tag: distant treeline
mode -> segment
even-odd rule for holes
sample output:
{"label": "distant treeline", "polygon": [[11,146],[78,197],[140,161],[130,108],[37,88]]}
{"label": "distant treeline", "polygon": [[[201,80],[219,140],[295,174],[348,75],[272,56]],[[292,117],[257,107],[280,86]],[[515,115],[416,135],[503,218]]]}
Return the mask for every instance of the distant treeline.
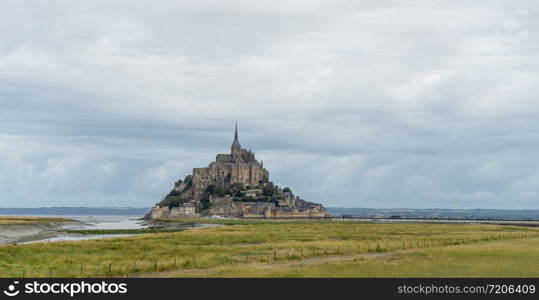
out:
{"label": "distant treeline", "polygon": [[[492,209],[386,209],[364,208],[348,208],[328,207],[328,212],[334,216],[348,216],[368,218],[432,218],[455,219],[479,219],[502,220],[539,220],[539,210],[514,210]],[[120,207],[44,207],[40,208],[0,208],[0,215],[43,215],[66,216],[111,215],[125,215],[142,216],[150,211],[150,207],[146,208]]]}
{"label": "distant treeline", "polygon": [[438,219],[468,219],[501,220],[539,220],[539,210],[515,210],[493,209],[404,209],[385,209],[363,208],[346,208],[328,207],[328,212],[334,216],[344,216],[368,218],[415,218]]}

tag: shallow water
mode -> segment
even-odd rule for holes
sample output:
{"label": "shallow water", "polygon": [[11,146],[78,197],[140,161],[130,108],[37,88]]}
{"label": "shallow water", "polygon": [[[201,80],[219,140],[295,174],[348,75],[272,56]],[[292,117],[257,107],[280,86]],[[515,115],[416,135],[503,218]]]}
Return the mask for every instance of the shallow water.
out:
{"label": "shallow water", "polygon": [[66,233],[65,230],[111,230],[134,229],[141,229],[155,227],[175,229],[190,229],[220,226],[215,224],[205,224],[189,225],[178,223],[159,223],[146,220],[141,220],[142,216],[133,215],[129,216],[122,215],[116,216],[68,216],[64,215],[59,217],[75,220],[80,223],[71,223],[60,225],[55,228],[31,227],[0,227],[0,244],[18,243],[18,244],[41,243],[69,241],[78,241],[131,236],[137,234],[90,234],[86,235],[74,233]]}
{"label": "shallow water", "polygon": [[43,239],[36,240],[20,243],[21,244],[44,243],[54,242],[73,241],[78,241],[98,239],[103,239],[121,237],[130,236],[135,234],[102,234],[100,235],[81,235],[59,236]]}
{"label": "shallow water", "polygon": [[[58,228],[58,235],[53,237],[41,238],[37,238],[34,240],[24,242],[20,244],[56,242],[69,241],[78,241],[98,239],[105,239],[110,238],[132,236],[138,234],[94,234],[88,235],[74,234],[67,234],[60,231],[65,230],[110,230],[133,229],[139,229],[150,228],[157,225],[156,224],[146,220],[141,220],[141,216],[62,216],[62,217],[74,220],[82,223],[75,223],[63,225]],[[186,229],[203,228],[216,226],[220,225],[214,224],[182,225],[178,223],[169,224],[170,228],[179,229]]]}
{"label": "shallow water", "polygon": [[141,216],[62,216],[65,218],[72,219],[81,222],[80,224],[71,224],[65,225],[61,227],[62,229],[77,230],[101,230],[124,229],[141,229],[150,227],[151,223],[145,220],[140,220]]}
{"label": "shallow water", "polygon": [[[141,216],[61,216],[64,218],[75,220],[81,223],[72,223],[59,226],[55,231],[58,231],[58,235],[51,237],[43,237],[36,234],[35,239],[28,241],[21,242],[18,244],[43,243],[69,241],[77,241],[112,238],[129,236],[134,234],[98,234],[86,235],[61,232],[64,230],[107,230],[130,229],[141,229],[150,227],[151,224],[145,220],[140,220]],[[28,235],[21,231],[21,236]]]}

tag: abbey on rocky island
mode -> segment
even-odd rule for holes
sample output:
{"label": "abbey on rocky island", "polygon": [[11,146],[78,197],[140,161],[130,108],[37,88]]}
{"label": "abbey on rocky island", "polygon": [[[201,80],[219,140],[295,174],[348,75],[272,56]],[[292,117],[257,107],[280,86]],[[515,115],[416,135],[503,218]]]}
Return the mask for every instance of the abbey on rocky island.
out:
{"label": "abbey on rocky island", "polygon": [[203,168],[197,168],[193,169],[193,174],[192,178],[193,184],[193,199],[198,200],[202,200],[206,189],[210,186],[223,187],[228,184],[240,183],[246,186],[255,186],[269,180],[269,173],[263,166],[263,162],[259,163],[255,158],[255,154],[251,150],[242,149],[238,137],[237,123],[234,138],[231,148],[231,154],[217,154],[216,161],[210,163],[209,167]]}
{"label": "abbey on rocky island", "polygon": [[253,218],[272,218],[327,217],[327,211],[322,205],[306,201],[294,195],[289,187],[282,188],[273,184],[269,179],[269,172],[264,168],[263,163],[257,161],[253,152],[242,148],[238,136],[238,128],[236,123],[235,132],[230,154],[217,154],[216,159],[205,168],[194,168],[192,174],[176,182],[173,189],[162,201],[155,205],[146,217],[152,219],[209,216]]}

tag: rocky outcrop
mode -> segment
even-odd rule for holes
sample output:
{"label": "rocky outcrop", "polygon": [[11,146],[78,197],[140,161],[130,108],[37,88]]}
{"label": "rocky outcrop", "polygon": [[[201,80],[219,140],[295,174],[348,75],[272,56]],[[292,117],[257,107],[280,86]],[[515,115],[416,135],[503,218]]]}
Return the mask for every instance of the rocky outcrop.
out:
{"label": "rocky outcrop", "polygon": [[228,195],[224,197],[210,197],[210,207],[203,212],[203,215],[210,216],[216,215],[226,217],[261,218],[299,218],[320,217],[324,217],[328,214],[322,205],[312,203],[299,199],[290,203],[267,202],[247,201],[235,201],[232,196]]}
{"label": "rocky outcrop", "polygon": [[210,163],[207,168],[195,168],[192,175],[188,175],[182,180],[178,180],[168,195],[160,202],[153,207],[147,218],[173,218],[209,216],[256,218],[295,218],[324,217],[328,214],[322,205],[306,201],[294,195],[290,188],[282,188],[269,181],[269,172],[264,168],[263,163],[256,160],[255,155],[252,151],[240,148],[237,126],[230,154],[218,154],[215,161]]}
{"label": "rocky outcrop", "polygon": [[175,218],[195,218],[200,216],[196,213],[196,209],[194,203],[185,203],[180,206],[176,207],[161,206],[159,205],[154,206],[151,211],[146,217],[148,219]]}

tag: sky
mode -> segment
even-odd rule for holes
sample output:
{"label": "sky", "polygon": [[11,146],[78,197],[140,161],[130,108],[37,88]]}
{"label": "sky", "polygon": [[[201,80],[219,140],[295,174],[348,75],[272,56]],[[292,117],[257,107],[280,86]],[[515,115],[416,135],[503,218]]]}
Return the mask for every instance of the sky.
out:
{"label": "sky", "polygon": [[407,208],[474,208],[539,209],[539,1],[320,1],[316,0],[238,1],[39,1],[3,0],[0,4],[0,207],[85,206],[116,206],[149,207],[165,197],[175,181],[191,173],[193,168],[207,166],[217,153],[228,153],[233,139],[234,121],[238,121],[241,146],[252,149],[270,172],[270,179],[281,186],[289,186],[301,198],[334,207]]}

